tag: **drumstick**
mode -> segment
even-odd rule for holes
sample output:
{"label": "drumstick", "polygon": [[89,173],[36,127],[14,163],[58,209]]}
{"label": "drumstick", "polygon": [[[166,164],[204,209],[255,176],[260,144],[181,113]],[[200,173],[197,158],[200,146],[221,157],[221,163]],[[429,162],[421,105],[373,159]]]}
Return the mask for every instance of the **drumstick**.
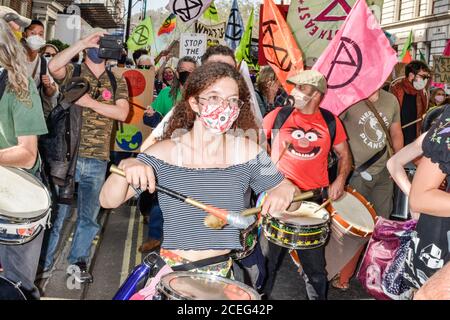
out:
{"label": "drumstick", "polygon": [[425,115],[423,115],[423,116],[411,122],[406,124],[401,127],[403,129],[408,127],[421,121],[424,119]]}
{"label": "drumstick", "polygon": [[[224,222],[236,227],[244,229],[254,222],[249,220],[242,217],[236,212],[230,212],[224,209],[219,208],[209,205],[203,203],[192,198],[186,196],[182,194],[156,184],[155,188],[158,192],[162,192],[171,197],[191,205],[204,211],[218,218]],[[114,165],[111,165],[110,172],[117,174],[125,178],[125,172]]]}
{"label": "drumstick", "polygon": [[[301,193],[300,195],[294,196],[292,202],[297,202],[312,198],[316,194],[312,191],[308,191],[308,192]],[[259,207],[251,208],[245,210],[241,212],[241,216],[246,216],[255,215],[260,213],[262,209],[262,206]]]}
{"label": "drumstick", "polygon": [[325,201],[322,205],[319,205],[321,206],[317,208],[313,213],[315,213],[326,207],[330,202],[331,204],[332,199],[330,197],[329,199]]}

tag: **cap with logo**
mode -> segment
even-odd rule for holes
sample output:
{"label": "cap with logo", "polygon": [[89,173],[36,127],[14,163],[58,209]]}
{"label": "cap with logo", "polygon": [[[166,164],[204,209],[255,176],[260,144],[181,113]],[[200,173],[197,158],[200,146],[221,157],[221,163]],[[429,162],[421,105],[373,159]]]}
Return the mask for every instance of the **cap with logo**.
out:
{"label": "cap with logo", "polygon": [[286,82],[288,82],[295,85],[305,85],[305,84],[313,86],[319,91],[323,94],[325,94],[327,89],[327,83],[324,75],[319,72],[315,70],[304,70],[294,76],[289,77]]}
{"label": "cap with logo", "polygon": [[14,10],[11,8],[4,6],[0,6],[0,18],[2,18],[7,22],[14,22],[21,27],[26,27],[30,25],[32,20],[28,18],[24,17],[20,15]]}

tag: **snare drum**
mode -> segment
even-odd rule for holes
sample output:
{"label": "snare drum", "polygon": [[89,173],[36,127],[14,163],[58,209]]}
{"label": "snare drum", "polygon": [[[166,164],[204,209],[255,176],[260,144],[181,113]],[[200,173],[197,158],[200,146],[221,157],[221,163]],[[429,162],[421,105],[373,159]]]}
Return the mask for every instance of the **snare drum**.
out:
{"label": "snare drum", "polygon": [[331,233],[330,240],[325,248],[326,267],[329,279],[332,279],[356,254],[369,239],[374,229],[376,218],[376,214],[371,204],[359,193],[350,187],[346,187],[344,195],[338,200],[332,202],[327,208],[331,214]]}
{"label": "snare drum", "polygon": [[17,244],[22,244],[32,240],[45,228],[49,221],[50,217],[51,198],[49,193],[43,184],[37,178],[21,169],[0,166],[0,204],[0,244],[6,244],[10,245]]}
{"label": "snare drum", "polygon": [[184,271],[168,273],[162,277],[156,288],[157,293],[154,298],[156,300],[261,300],[260,295],[252,288],[242,283],[229,279],[213,275]]}
{"label": "snare drum", "polygon": [[324,208],[315,213],[313,212],[320,206],[316,203],[303,201],[299,209],[293,212],[288,212],[268,214],[263,221],[263,228],[266,238],[273,243],[286,248],[295,249],[313,249],[324,245],[327,240],[329,232],[329,212]]}

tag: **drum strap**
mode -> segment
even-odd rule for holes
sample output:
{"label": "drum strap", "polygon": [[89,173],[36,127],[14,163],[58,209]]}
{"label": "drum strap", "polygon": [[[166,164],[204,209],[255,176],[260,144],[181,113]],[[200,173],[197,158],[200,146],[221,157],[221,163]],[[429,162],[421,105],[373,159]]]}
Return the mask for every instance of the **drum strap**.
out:
{"label": "drum strap", "polygon": [[6,88],[7,80],[7,73],[6,69],[1,69],[0,67],[0,99],[1,99]]}
{"label": "drum strap", "polygon": [[216,264],[227,261],[230,257],[230,253],[214,257],[204,259],[196,261],[181,265],[170,267],[175,271],[187,271],[195,269],[199,269],[207,266]]}
{"label": "drum strap", "polygon": [[361,165],[356,168],[355,171],[356,173],[360,173],[367,170],[369,168],[381,158],[385,153],[387,149],[386,145],[383,149],[378,152],[368,160]]}

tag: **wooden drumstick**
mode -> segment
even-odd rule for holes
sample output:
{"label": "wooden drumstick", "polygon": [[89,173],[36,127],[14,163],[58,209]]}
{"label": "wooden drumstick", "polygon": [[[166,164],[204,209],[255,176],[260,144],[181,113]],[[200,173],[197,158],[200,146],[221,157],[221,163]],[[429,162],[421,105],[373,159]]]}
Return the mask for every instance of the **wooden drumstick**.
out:
{"label": "wooden drumstick", "polygon": [[321,206],[317,208],[313,213],[315,213],[326,207],[328,204],[332,202],[332,200],[330,197],[329,199],[325,201],[322,205],[319,205]]}
{"label": "wooden drumstick", "polygon": [[[313,197],[314,197],[315,194],[314,191],[309,191],[307,192],[301,193],[300,195],[294,196],[292,202],[297,202],[309,199]],[[262,209],[262,206],[261,206],[259,207],[258,207],[247,209],[241,212],[242,217],[243,216],[246,216],[255,215],[260,213]]]}

